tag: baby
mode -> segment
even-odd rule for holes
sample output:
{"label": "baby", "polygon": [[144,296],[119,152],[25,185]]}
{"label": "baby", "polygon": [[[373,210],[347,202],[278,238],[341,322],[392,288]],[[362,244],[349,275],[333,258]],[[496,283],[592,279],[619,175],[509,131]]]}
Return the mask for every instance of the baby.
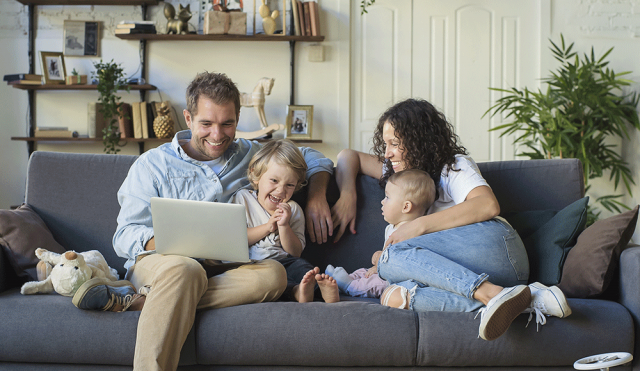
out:
{"label": "baby", "polygon": [[285,267],[287,275],[287,288],[281,297],[286,300],[302,302],[310,302],[314,300],[316,283],[324,301],[330,303],[339,301],[339,292],[335,279],[325,274],[321,274],[319,269],[300,257],[305,245],[305,219],[302,209],[296,202],[291,200],[293,193],[304,186],[307,167],[304,157],[298,148],[289,140],[272,140],[263,146],[253,157],[248,166],[247,176],[254,190],[240,189],[233,197],[231,201],[245,206],[247,211],[247,231],[251,260],[275,259]]}
{"label": "baby", "polygon": [[[385,242],[394,231],[401,225],[424,215],[429,208],[435,201],[435,185],[432,179],[426,172],[416,169],[408,169],[391,175],[385,187],[385,198],[381,201],[383,218],[389,223],[385,230]],[[356,297],[365,297],[378,298],[389,284],[377,275],[377,266],[382,250],[373,253],[372,260],[373,267],[367,269],[361,268],[349,274],[341,267],[327,266],[325,273],[335,279],[339,288],[343,293]]]}

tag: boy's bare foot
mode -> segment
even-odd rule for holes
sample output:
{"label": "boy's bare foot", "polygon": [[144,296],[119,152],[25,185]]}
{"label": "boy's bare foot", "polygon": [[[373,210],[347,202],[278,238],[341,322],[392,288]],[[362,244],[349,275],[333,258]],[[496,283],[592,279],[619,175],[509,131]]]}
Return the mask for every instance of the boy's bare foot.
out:
{"label": "boy's bare foot", "polygon": [[297,301],[301,303],[312,302],[314,298],[314,293],[316,281],[316,276],[319,272],[319,268],[315,266],[315,268],[307,272],[299,284],[293,288],[293,293],[294,297]]}
{"label": "boy's bare foot", "polygon": [[332,303],[339,302],[339,291],[338,286],[334,278],[328,275],[323,273],[324,274],[316,274],[315,279],[319,286],[321,293],[322,297],[326,303]]}

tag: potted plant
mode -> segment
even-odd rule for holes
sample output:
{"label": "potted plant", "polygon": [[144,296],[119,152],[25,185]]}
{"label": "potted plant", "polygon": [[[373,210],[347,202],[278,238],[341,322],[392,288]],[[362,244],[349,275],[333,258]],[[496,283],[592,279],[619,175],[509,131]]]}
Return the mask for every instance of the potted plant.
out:
{"label": "potted plant", "polygon": [[121,110],[122,102],[120,102],[121,97],[116,95],[117,90],[124,90],[129,91],[129,87],[126,81],[125,75],[121,66],[113,61],[104,63],[101,59],[99,62],[94,62],[95,71],[92,72],[92,78],[98,79],[97,89],[100,94],[99,101],[102,105],[98,113],[102,114],[107,124],[102,131],[103,136],[104,152],[111,154],[115,154],[121,150],[117,147],[122,146],[120,143],[120,135],[118,127],[118,119],[122,112]]}
{"label": "potted plant", "polygon": [[[586,190],[589,191],[589,180],[602,177],[608,170],[616,191],[621,181],[631,196],[631,184],[635,184],[630,170],[611,138],[629,138],[627,127],[640,129],[637,107],[640,98],[635,94],[623,94],[623,88],[632,82],[621,77],[631,72],[614,73],[605,60],[613,48],[597,59],[592,47],[590,56],[586,54],[581,58],[572,50],[573,43],[567,47],[561,34],[561,47],[551,41],[553,55],[561,64],[548,78],[542,79],[547,88],[536,91],[512,89],[491,89],[505,94],[485,114],[506,114],[505,118],[513,118],[512,122],[490,129],[502,131],[501,135],[516,134],[514,144],[524,145],[526,151],[518,154],[532,159],[577,158],[582,162]],[[618,200],[622,195],[601,196],[595,201],[607,210],[620,212],[622,208],[629,208]],[[600,212],[590,205],[588,224],[597,220]]]}

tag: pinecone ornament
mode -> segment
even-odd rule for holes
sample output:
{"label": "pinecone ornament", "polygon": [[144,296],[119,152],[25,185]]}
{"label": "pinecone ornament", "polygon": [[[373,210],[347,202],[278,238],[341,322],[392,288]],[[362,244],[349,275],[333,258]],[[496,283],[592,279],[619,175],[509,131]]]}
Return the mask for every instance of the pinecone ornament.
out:
{"label": "pinecone ornament", "polygon": [[170,109],[166,102],[162,102],[158,110],[158,115],[153,122],[153,126],[154,132],[157,138],[169,138],[173,137],[174,133],[174,123],[170,115]]}

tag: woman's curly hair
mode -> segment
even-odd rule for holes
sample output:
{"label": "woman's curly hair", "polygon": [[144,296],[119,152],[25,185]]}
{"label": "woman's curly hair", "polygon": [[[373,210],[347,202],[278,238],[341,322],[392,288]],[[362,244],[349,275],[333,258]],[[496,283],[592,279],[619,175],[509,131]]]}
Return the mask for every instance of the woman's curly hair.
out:
{"label": "woman's curly hair", "polygon": [[407,99],[389,108],[380,118],[373,136],[373,153],[384,165],[383,177],[380,179],[381,185],[385,185],[388,178],[394,173],[390,161],[385,159],[385,143],[382,136],[384,124],[388,122],[394,127],[396,137],[400,140],[400,149],[403,153],[405,162],[408,168],[413,168],[425,171],[431,176],[437,186],[440,180],[440,176],[445,167],[452,171],[455,161],[455,156],[459,154],[467,155],[467,149],[459,143],[460,139],[455,133],[452,125],[447,121],[446,117],[431,104],[425,100],[417,99]]}

